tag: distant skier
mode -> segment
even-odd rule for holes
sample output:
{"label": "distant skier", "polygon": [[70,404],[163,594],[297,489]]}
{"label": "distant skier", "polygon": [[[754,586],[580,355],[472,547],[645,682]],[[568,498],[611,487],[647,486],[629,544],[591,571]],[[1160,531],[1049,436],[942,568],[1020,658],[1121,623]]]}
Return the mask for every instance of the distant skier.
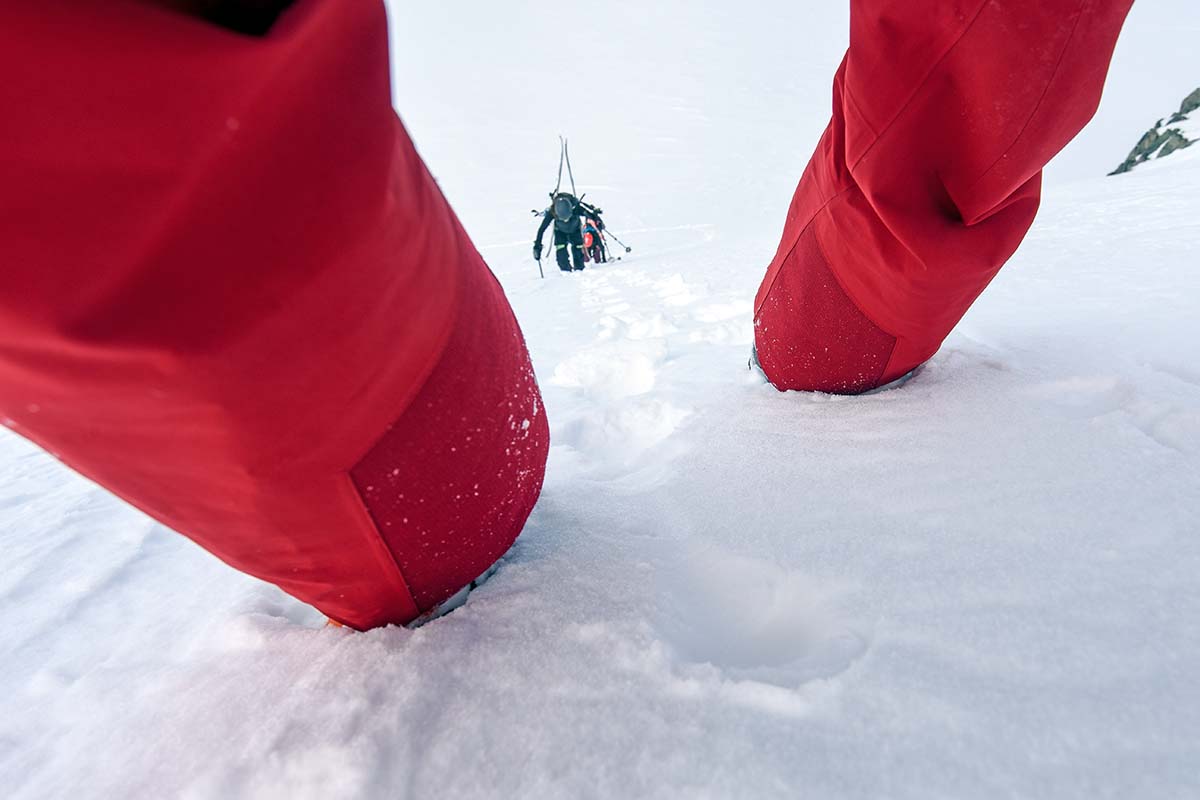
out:
{"label": "distant skier", "polygon": [[589,259],[595,263],[606,263],[608,258],[602,233],[604,226],[602,220],[593,220],[589,218],[584,221],[584,255],[585,261]]}
{"label": "distant skier", "polygon": [[[540,262],[544,235],[553,221],[554,227],[554,243],[556,259],[559,267],[562,271],[572,271],[572,261],[574,270],[584,270],[584,244],[582,226],[582,220],[586,219],[592,221],[599,231],[603,229],[599,210],[566,192],[560,192],[553,195],[551,206],[542,213],[543,219],[537,233],[533,248],[534,259]],[[571,252],[569,257],[567,252],[569,247]]]}

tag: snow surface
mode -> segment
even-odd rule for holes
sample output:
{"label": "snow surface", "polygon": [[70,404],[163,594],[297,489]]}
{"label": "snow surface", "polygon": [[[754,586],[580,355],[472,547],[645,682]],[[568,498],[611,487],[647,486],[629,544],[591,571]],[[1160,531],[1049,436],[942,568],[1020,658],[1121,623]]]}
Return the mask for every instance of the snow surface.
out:
{"label": "snow surface", "polygon": [[[828,115],[829,79],[845,45],[845,9],[756,0],[702,10],[682,1],[605,3],[581,36],[562,37],[546,4],[517,0],[466,11],[457,3],[393,6],[397,107],[468,229],[505,285],[530,344],[551,419],[553,443],[544,494],[515,550],[463,608],[418,630],[386,629],[362,634],[322,627],[323,617],[273,588],[241,575],[97,489],[11,434],[0,435],[0,794],[6,797],[429,797],[1120,797],[1183,798],[1200,796],[1200,259],[1200,147],[1116,177],[1048,186],[1042,213],[1026,243],[926,368],[901,389],[855,398],[777,392],[747,372],[752,296],[776,245],[789,195]],[[528,250],[556,163],[557,133],[570,136],[577,178],[634,253],[610,266],[539,280]],[[564,98],[553,68],[562,58],[593,91],[591,104]],[[1112,165],[1142,130],[1115,131]]]}

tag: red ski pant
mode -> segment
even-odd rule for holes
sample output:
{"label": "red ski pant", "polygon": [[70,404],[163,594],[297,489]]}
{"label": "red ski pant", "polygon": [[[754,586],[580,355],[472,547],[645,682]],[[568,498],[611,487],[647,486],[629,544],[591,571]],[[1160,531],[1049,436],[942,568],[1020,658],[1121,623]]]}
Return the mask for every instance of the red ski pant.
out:
{"label": "red ski pant", "polygon": [[70,3],[7,2],[0,11],[0,413],[8,426],[232,565],[311,603],[332,618],[358,628],[411,620],[478,576],[511,545],[538,497],[548,448],[548,428],[524,342],[503,293],[463,231],[391,108],[385,12],[378,2],[248,0],[244,3],[77,0]]}
{"label": "red ski pant", "polygon": [[833,116],[795,192],[778,250],[755,299],[755,335],[758,358],[770,381],[779,388],[857,393],[896,379],[928,359],[1022,241],[1038,209],[1042,168],[1094,115],[1115,42],[1132,0],[851,0],[850,46],[834,80]]}

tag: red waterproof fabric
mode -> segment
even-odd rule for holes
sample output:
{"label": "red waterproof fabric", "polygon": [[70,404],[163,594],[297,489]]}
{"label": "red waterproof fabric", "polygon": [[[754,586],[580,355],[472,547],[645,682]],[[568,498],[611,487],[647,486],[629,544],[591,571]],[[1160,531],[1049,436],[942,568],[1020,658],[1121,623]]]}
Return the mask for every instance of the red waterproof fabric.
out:
{"label": "red waterproof fabric", "polygon": [[437,188],[391,108],[385,17],[380,3],[300,0],[258,38],[150,3],[122,0],[29,1],[0,7],[0,109],[0,412],[12,428],[236,567],[280,586],[340,621],[359,628],[410,620],[479,574],[515,539],[540,490],[548,443],[546,421],[518,327],[501,292]]}
{"label": "red waterproof fabric", "polygon": [[851,45],[835,78],[833,118],[803,176],[790,206],[780,247],[757,294],[755,315],[757,356],[769,380],[779,388],[857,393],[892,380],[927,360],[1021,242],[1033,220],[1039,204],[1041,169],[1094,115],[1115,42],[1132,0],[851,0]]}

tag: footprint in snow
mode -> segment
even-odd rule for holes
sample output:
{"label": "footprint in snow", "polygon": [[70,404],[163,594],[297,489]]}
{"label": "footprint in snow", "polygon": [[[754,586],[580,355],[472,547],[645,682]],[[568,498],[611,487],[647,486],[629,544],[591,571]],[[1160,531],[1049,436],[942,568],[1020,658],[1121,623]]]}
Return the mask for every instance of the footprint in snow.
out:
{"label": "footprint in snow", "polygon": [[711,665],[726,679],[766,684],[796,690],[809,681],[830,678],[846,670],[867,649],[867,638],[838,613],[837,602],[840,592],[803,575],[764,560],[712,551],[700,551],[687,554],[675,570],[667,569],[660,577],[657,629],[683,665]]}
{"label": "footprint in snow", "polygon": [[1129,382],[1114,375],[1090,375],[1045,382],[1031,389],[1032,396],[1050,401],[1070,417],[1097,422],[1107,422],[1117,425],[1128,425],[1162,447],[1185,454],[1200,452],[1200,411],[1175,401],[1166,402],[1152,399]]}
{"label": "footprint in snow", "polygon": [[630,397],[647,393],[654,387],[659,367],[667,355],[665,342],[656,339],[639,342],[618,339],[612,342],[600,343],[578,351],[558,364],[549,380],[550,385],[577,389],[592,397],[612,399]]}

